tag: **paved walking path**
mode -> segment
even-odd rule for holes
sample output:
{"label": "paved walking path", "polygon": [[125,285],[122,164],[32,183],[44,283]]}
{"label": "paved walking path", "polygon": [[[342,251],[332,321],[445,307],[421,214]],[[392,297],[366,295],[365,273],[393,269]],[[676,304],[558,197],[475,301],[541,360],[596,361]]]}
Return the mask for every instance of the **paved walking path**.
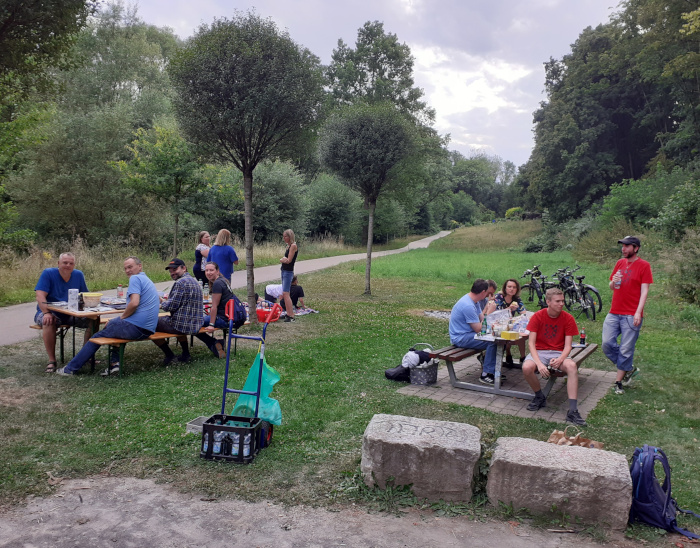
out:
{"label": "paved walking path", "polygon": [[[0,308],[0,346],[18,343],[39,337],[41,333],[37,330],[32,330],[27,327],[32,324],[36,309],[36,303],[32,302]],[[366,252],[357,254],[345,255],[298,261],[295,265],[295,274],[303,274],[320,270],[346,262],[366,259]],[[372,259],[394,254],[427,247],[433,241],[448,235],[451,231],[442,231],[435,235],[415,241],[402,248],[393,250],[373,252]],[[256,284],[280,280],[280,265],[272,265],[254,269]],[[232,285],[234,289],[246,287],[247,280],[245,270],[233,272]],[[173,284],[171,281],[157,283],[156,286],[160,291]],[[103,290],[104,294],[110,296],[115,294],[117,290]]]}

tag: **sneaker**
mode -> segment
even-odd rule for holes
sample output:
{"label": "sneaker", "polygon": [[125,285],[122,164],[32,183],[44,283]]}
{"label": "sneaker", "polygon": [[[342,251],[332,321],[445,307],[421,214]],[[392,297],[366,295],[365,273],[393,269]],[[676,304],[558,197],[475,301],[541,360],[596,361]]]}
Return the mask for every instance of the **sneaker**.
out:
{"label": "sneaker", "polygon": [[514,368],[515,366],[515,364],[512,356],[506,356],[505,358],[504,365],[509,368]]}
{"label": "sneaker", "polygon": [[584,419],[580,415],[578,410],[573,411],[569,411],[566,416],[566,422],[571,423],[578,426],[588,426]]}
{"label": "sneaker", "polygon": [[487,374],[482,374],[479,380],[481,383],[492,386],[495,384],[494,376],[493,374],[485,373]]}
{"label": "sneaker", "polygon": [[630,386],[632,383],[634,379],[640,372],[640,371],[635,365],[632,370],[625,373],[625,374],[621,382],[622,386]]}
{"label": "sneaker", "polygon": [[295,322],[295,318],[294,317],[286,316],[284,320],[284,322]]}
{"label": "sneaker", "polygon": [[624,394],[624,390],[621,382],[617,382],[613,385],[614,391],[614,393],[618,395]]}
{"label": "sneaker", "polygon": [[535,396],[532,401],[528,404],[527,409],[529,411],[537,411],[541,408],[546,407],[546,396],[542,395],[541,397]]}
{"label": "sneaker", "polygon": [[73,376],[74,374],[73,372],[69,371],[65,371],[65,367],[63,367],[58,369],[57,369],[55,373],[58,375],[65,376]]}
{"label": "sneaker", "polygon": [[117,363],[116,364],[112,364],[107,368],[103,370],[100,374],[101,376],[106,377],[117,374],[119,374],[120,369],[120,365],[121,364]]}

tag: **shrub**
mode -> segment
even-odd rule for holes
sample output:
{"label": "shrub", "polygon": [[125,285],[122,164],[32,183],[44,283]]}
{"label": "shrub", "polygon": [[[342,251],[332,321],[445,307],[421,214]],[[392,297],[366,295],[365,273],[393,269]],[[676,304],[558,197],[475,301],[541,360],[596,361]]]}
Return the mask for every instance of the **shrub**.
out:
{"label": "shrub", "polygon": [[662,256],[666,268],[669,272],[670,289],[680,297],[690,303],[700,304],[700,294],[698,287],[700,276],[700,229],[695,228],[688,230],[683,238],[677,245],[667,248]]}
{"label": "shrub", "polygon": [[514,207],[509,209],[508,209],[505,214],[505,218],[508,219],[518,219],[522,218],[523,211],[523,207]]}
{"label": "shrub", "polygon": [[334,176],[322,173],[313,180],[307,189],[307,199],[309,211],[308,223],[309,233],[313,236],[332,235],[337,236],[346,236],[350,230],[349,225],[352,220],[352,203],[359,204],[361,200],[360,195],[343,184]]}
{"label": "shrub", "polygon": [[601,225],[611,225],[618,219],[624,219],[635,224],[643,225],[658,215],[674,191],[691,177],[692,173],[677,167],[670,173],[659,165],[653,174],[643,179],[635,180],[626,180],[612,187],[609,195],[605,198],[599,219]]}
{"label": "shrub", "polygon": [[688,228],[700,225],[700,180],[697,179],[688,181],[684,184],[670,197],[660,213],[657,219],[650,221],[651,225],[664,232],[667,236],[675,241],[681,240]]}

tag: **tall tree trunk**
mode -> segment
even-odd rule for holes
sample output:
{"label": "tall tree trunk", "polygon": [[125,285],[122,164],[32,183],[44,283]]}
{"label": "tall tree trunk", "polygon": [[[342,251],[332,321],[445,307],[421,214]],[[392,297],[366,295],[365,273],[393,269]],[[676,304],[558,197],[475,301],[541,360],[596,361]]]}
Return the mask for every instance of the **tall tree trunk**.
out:
{"label": "tall tree trunk", "polygon": [[366,261],[365,286],[365,290],[364,294],[371,295],[370,279],[371,267],[371,260],[373,236],[374,213],[376,206],[376,201],[369,201],[368,208],[369,212],[367,230],[367,256]]}
{"label": "tall tree trunk", "polygon": [[174,237],[173,246],[173,253],[172,258],[177,257],[178,245],[179,218],[178,205],[176,200],[175,207],[176,208],[175,217]]}
{"label": "tall tree trunk", "polygon": [[253,247],[254,243],[253,232],[253,207],[252,202],[253,192],[252,188],[253,180],[253,170],[245,169],[243,173],[244,199],[244,214],[246,263],[247,281],[247,301],[249,305],[250,321],[253,323],[257,321],[254,284],[254,268]]}

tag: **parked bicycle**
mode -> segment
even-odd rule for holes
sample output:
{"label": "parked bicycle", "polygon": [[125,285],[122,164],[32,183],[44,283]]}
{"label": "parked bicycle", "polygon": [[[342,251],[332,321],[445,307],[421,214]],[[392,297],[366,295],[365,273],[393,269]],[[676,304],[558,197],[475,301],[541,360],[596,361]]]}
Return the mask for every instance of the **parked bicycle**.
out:
{"label": "parked bicycle", "polygon": [[546,288],[544,283],[551,284],[551,282],[546,282],[546,278],[538,268],[542,265],[537,265],[530,269],[526,270],[521,278],[531,277],[529,283],[522,285],[520,294],[522,300],[530,303],[535,302],[535,298],[537,298],[537,304],[540,309],[547,307],[545,296]]}
{"label": "parked bicycle", "polygon": [[554,275],[558,281],[556,285],[564,292],[565,306],[575,317],[579,317],[583,312],[590,320],[595,320],[596,312],[601,312],[602,308],[602,300],[597,289],[593,286],[582,283],[586,276],[574,276],[575,272],[581,269],[580,265],[576,265],[576,268],[572,269],[567,268],[558,270]]}

